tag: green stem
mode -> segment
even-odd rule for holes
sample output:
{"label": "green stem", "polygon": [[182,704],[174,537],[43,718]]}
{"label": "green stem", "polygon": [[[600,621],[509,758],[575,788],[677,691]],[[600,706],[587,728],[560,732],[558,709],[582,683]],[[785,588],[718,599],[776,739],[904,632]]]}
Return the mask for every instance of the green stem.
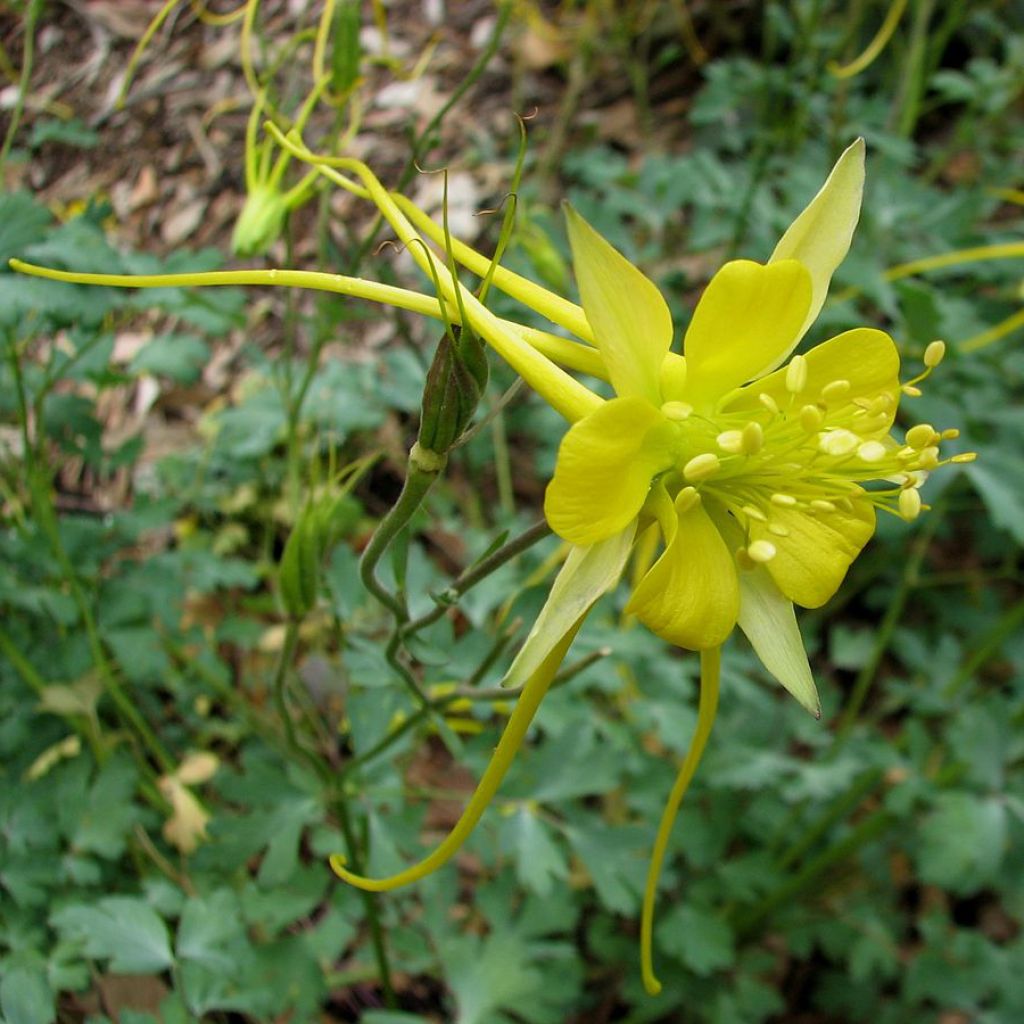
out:
{"label": "green stem", "polygon": [[898,106],[897,134],[904,138],[910,138],[913,134],[918,120],[921,102],[926,86],[926,73],[925,60],[927,55],[928,35],[928,26],[934,7],[934,0],[917,0],[914,10],[914,18],[912,24],[909,51],[903,76],[903,83]]}
{"label": "green stem", "polygon": [[444,591],[434,596],[437,606],[419,617],[404,624],[401,630],[402,638],[407,637],[427,627],[440,619],[450,607],[456,603],[460,597],[505,564],[551,534],[551,529],[545,520],[541,520],[461,574]]}
{"label": "green stem", "polygon": [[505,422],[503,413],[499,411],[492,420],[491,426],[492,440],[495,458],[494,463],[500,509],[504,516],[509,518],[514,514],[515,506],[513,490],[511,467]]}
{"label": "green stem", "polygon": [[[384,932],[379,916],[376,894],[361,889],[367,921],[370,929],[371,943],[377,965],[377,973],[384,992],[385,1003],[391,1010],[398,1006],[394,989]],[[344,796],[339,796],[335,802],[336,811],[343,835],[349,857],[356,870],[361,873],[363,869],[363,860],[360,848],[356,838]]]}
{"label": "green stem", "polygon": [[823,852],[763,899],[757,906],[741,917],[736,926],[738,937],[746,937],[752,934],[761,921],[776,908],[792,899],[815,882],[831,867],[847,858],[867,843],[885,831],[895,820],[887,810],[882,809],[875,812],[863,821],[841,841]]}
{"label": "green stem", "polygon": [[122,689],[105,651],[89,604],[61,539],[54,509],[49,494],[49,484],[40,479],[38,471],[30,482],[35,515],[48,540],[81,617],[93,661],[106,690],[120,717],[139,737],[164,775],[175,771],[175,762],[137,708]]}
{"label": "green stem", "polygon": [[881,768],[872,768],[864,773],[849,789],[841,793],[819,817],[803,831],[801,835],[777,860],[778,867],[783,870],[788,868],[801,859],[814,844],[836,823],[858,804],[865,795],[875,788],[885,775]]}
{"label": "green stem", "polygon": [[954,698],[959,692],[974,676],[976,672],[994,656],[1010,636],[1015,635],[1024,621],[1024,600],[1019,600],[1008,608],[1004,613],[980,639],[969,656],[964,661],[954,677],[946,685],[942,691],[942,698],[948,700]]}
{"label": "green stem", "polygon": [[41,0],[30,0],[25,14],[23,54],[22,65],[15,104],[0,152],[0,181],[2,179],[7,160],[23,114],[34,61],[35,29],[42,5]]}
{"label": "green stem", "polygon": [[382,556],[397,536],[405,529],[444,467],[445,457],[422,449],[417,443],[410,452],[408,470],[399,498],[377,527],[360,560],[360,576],[365,587],[372,594],[391,612],[399,625],[404,625],[408,620],[408,612],[404,603],[381,584],[376,575],[376,568]]}
{"label": "green stem", "polygon": [[859,671],[849,699],[842,713],[836,731],[836,739],[829,752],[829,758],[833,760],[844,746],[875,681],[877,671],[886,652],[896,627],[899,623],[911,591],[916,587],[921,564],[942,519],[939,508],[936,508],[926,521],[914,542],[909,556],[904,564],[903,573],[898,587],[875,634],[874,646],[868,659]]}

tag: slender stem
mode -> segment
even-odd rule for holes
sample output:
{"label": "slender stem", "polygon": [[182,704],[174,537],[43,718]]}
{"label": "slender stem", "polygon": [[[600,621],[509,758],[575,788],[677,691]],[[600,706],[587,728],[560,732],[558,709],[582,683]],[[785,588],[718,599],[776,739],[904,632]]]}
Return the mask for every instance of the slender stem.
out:
{"label": "slender stem", "polygon": [[297,622],[289,621],[286,627],[285,637],[277,664],[272,687],[274,701],[289,747],[294,751],[299,751],[301,747],[294,726],[294,722],[287,702],[287,675],[297,647],[299,635]]}
{"label": "slender stem", "polygon": [[847,790],[841,793],[818,819],[805,829],[798,839],[779,857],[777,862],[780,869],[787,869],[803,857],[806,853],[821,837],[868,793],[875,788],[885,775],[881,768],[872,768],[866,772]]}
{"label": "slender stem", "polygon": [[121,719],[137,733],[163,773],[168,774],[175,770],[175,762],[137,708],[122,689],[103,647],[93,614],[61,538],[49,492],[49,485],[40,479],[38,472],[30,484],[33,495],[33,507],[36,518],[46,535],[80,615],[94,664]]}
{"label": "slender stem", "polygon": [[942,518],[937,507],[926,521],[915,541],[904,565],[902,577],[898,587],[875,634],[874,646],[868,659],[859,671],[849,699],[843,711],[836,730],[836,740],[829,751],[828,758],[833,759],[844,746],[874,683],[878,669],[905,608],[910,593],[916,587],[920,566]]}
{"label": "slender stem", "polygon": [[494,450],[494,465],[498,491],[500,509],[507,518],[514,514],[514,499],[510,456],[503,412],[499,411],[493,418],[491,424],[492,441]]}
{"label": "slender stem", "polygon": [[[416,444],[410,454],[408,470],[399,498],[377,527],[360,560],[360,575],[364,585],[392,614],[400,625],[408,622],[408,613],[404,603],[381,584],[376,575],[376,568],[382,556],[399,533],[405,529],[444,467],[444,457],[427,453]],[[436,465],[424,459],[423,454],[433,455]]]}
{"label": "slender stem", "polygon": [[712,648],[701,651],[701,679],[697,721],[694,736],[663,810],[649,864],[643,899],[641,917],[641,964],[643,983],[648,994],[657,995],[662,988],[654,973],[652,952],[654,903],[659,878],[672,828],[680,805],[700,762],[716,716],[719,692],[721,648]]}
{"label": "slender stem", "polygon": [[35,35],[36,24],[42,5],[41,0],[29,0],[25,16],[22,66],[15,103],[0,152],[0,179],[2,179],[4,169],[23,114],[34,61]]}
{"label": "slender stem", "polygon": [[[370,929],[371,943],[377,965],[377,973],[384,992],[385,1004],[393,1010],[398,1005],[394,989],[384,932],[378,912],[377,898],[374,893],[361,890],[368,924]],[[363,862],[360,847],[356,839],[346,801],[342,795],[335,800],[335,807],[345,842],[348,854],[357,870],[361,871]]]}
{"label": "slender stem", "polygon": [[928,41],[928,26],[934,9],[934,0],[916,0],[911,31],[909,50],[902,79],[903,86],[898,103],[898,120],[896,128],[897,134],[904,138],[909,138],[913,135],[919,117],[921,100],[927,84],[926,61]]}
{"label": "slender stem", "polygon": [[737,933],[742,937],[748,936],[772,910],[791,899],[807,888],[835,864],[845,859],[865,844],[880,834],[894,822],[893,816],[886,809],[880,809],[864,820],[841,841],[827,849],[767,896],[737,923]]}
{"label": "slender stem", "polygon": [[969,656],[964,660],[956,674],[942,689],[942,698],[951,699],[956,696],[966,683],[970,681],[978,670],[995,655],[1007,638],[1016,633],[1024,621],[1024,600],[1018,600],[991,626],[975,644]]}
{"label": "slender stem", "polygon": [[438,606],[421,616],[404,624],[401,631],[403,638],[411,635],[436,622],[463,595],[506,563],[552,533],[551,529],[545,520],[541,520],[461,574],[442,592],[434,597]]}

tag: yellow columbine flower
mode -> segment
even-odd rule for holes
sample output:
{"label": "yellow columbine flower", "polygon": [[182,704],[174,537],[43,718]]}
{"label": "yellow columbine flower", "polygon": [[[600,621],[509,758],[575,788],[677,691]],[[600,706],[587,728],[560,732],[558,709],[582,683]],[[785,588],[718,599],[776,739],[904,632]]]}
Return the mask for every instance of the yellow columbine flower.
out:
{"label": "yellow columbine flower", "polygon": [[[15,269],[63,280],[116,285],[280,284],[304,286],[383,302],[471,327],[572,425],[562,442],[544,506],[550,524],[572,547],[537,620],[504,680],[520,694],[499,744],[461,818],[446,839],[424,859],[390,878],[356,876],[337,855],[331,865],[341,878],[368,891],[385,891],[416,881],[446,863],[471,833],[502,781],[562,660],[591,606],[616,585],[632,552],[642,561],[627,609],[657,634],[702,656],[697,728],[659,823],[644,894],[641,927],[641,963],[647,991],[658,992],[651,952],[654,896],[673,820],[707,742],[717,709],[721,645],[738,624],[769,672],[808,709],[818,715],[817,696],[792,605],[816,607],[828,600],[874,530],[876,508],[913,520],[922,508],[918,489],[928,472],[940,465],[938,442],[953,435],[919,423],[900,442],[890,434],[901,392],[911,394],[944,356],[941,341],[928,346],[923,374],[901,385],[897,349],[886,333],[868,328],[847,331],[804,354],[789,357],[823,306],[833,272],[846,255],[859,214],[864,178],[864,147],[860,139],[844,152],[821,190],[785,233],[766,265],[743,260],[729,262],[713,277],[692,316],[681,355],[670,350],[674,334],[667,305],[655,286],[570,209],[569,232],[582,307],[529,282],[450,237],[404,197],[387,192],[367,166],[351,158],[320,158],[270,127],[277,141],[340,186],[371,199],[439,291],[437,298],[339,275],[297,271],[241,271],[139,278],[54,272],[12,261]],[[448,256],[579,338],[577,342],[498,318],[464,287],[422,236],[446,248]],[[609,380],[616,396],[605,401],[557,364]]]}

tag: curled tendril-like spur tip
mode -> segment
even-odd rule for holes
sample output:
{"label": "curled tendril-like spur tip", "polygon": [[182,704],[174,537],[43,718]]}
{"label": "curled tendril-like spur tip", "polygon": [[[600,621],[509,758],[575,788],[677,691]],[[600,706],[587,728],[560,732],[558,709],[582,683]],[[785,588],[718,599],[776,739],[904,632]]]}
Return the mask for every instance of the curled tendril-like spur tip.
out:
{"label": "curled tendril-like spur tip", "polygon": [[557,643],[525,685],[493,755],[463,813],[447,837],[427,856],[407,869],[383,878],[371,878],[348,871],[344,857],[337,854],[331,856],[329,862],[332,869],[342,880],[365,891],[380,892],[392,890],[419,880],[443,866],[461,847],[472,832],[499,787],[523,740],[535,714],[582,622],[582,617]]}
{"label": "curled tendril-like spur tip", "polygon": [[643,984],[648,994],[653,996],[659,994],[662,987],[654,973],[652,948],[653,936],[654,901],[661,869],[671,832],[678,810],[701,759],[716,716],[719,690],[720,668],[720,647],[701,651],[701,681],[697,723],[692,741],[663,810],[650,860],[643,898],[641,920],[641,968]]}

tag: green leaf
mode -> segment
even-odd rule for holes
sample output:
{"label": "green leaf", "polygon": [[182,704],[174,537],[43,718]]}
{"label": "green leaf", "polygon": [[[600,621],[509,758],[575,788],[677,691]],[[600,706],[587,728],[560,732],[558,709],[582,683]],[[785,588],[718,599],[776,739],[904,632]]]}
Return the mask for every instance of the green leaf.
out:
{"label": "green leaf", "polygon": [[25,964],[17,964],[6,970],[0,983],[0,1009],[8,1024],[51,1024],[55,1019],[56,1009],[54,995],[50,988],[43,969]]}
{"label": "green leaf", "polygon": [[993,524],[1006,530],[1019,544],[1024,545],[1024,459],[1003,450],[995,464],[989,465],[982,461],[965,466],[965,472],[981,496]]}
{"label": "green leaf", "polygon": [[960,894],[971,894],[984,888],[993,880],[1007,848],[1007,825],[1005,804],[995,798],[982,798],[967,792],[940,793],[934,810],[924,821],[919,831],[915,846],[918,865],[922,879]]}
{"label": "green leaf", "polygon": [[731,966],[735,960],[736,954],[733,932],[724,919],[706,909],[682,903],[677,905],[664,915],[657,929],[657,939],[659,948],[679,959],[696,974],[703,976]]}
{"label": "green leaf", "polygon": [[214,970],[231,968],[234,953],[233,946],[246,938],[240,903],[237,895],[229,889],[220,889],[208,897],[198,897],[189,899],[184,906],[178,926],[176,942],[176,952],[179,959],[200,963]]}
{"label": "green leaf", "polygon": [[127,836],[139,815],[139,809],[132,799],[137,781],[137,771],[127,754],[119,754],[108,762],[99,773],[84,802],[77,808],[78,817],[70,837],[75,849],[81,852],[91,852],[108,859],[119,857],[124,850]]}
{"label": "green leaf", "polygon": [[174,963],[167,927],[153,909],[141,900],[129,897],[107,897],[92,905],[74,905],[63,908],[52,916],[51,924],[68,937],[79,942],[85,955],[92,958],[110,959],[110,970],[127,974],[147,974],[164,970]]}
{"label": "green leaf", "polygon": [[189,383],[196,380],[210,356],[209,345],[197,335],[183,334],[161,334],[155,336],[137,352],[129,367],[129,371],[136,374],[143,373],[169,377],[180,383]]}
{"label": "green leaf", "polygon": [[[0,194],[0,272],[6,272],[9,259],[22,254],[27,246],[39,241],[45,231],[52,222],[52,215],[46,207],[38,203],[25,191],[7,194]],[[23,282],[28,279],[20,276],[13,279]]]}
{"label": "green leaf", "polygon": [[504,820],[501,828],[504,847],[511,849],[515,857],[517,877],[522,885],[541,896],[545,896],[551,892],[554,882],[568,877],[568,864],[562,851],[553,838],[551,827],[541,819],[530,805],[521,805],[514,814]]}

